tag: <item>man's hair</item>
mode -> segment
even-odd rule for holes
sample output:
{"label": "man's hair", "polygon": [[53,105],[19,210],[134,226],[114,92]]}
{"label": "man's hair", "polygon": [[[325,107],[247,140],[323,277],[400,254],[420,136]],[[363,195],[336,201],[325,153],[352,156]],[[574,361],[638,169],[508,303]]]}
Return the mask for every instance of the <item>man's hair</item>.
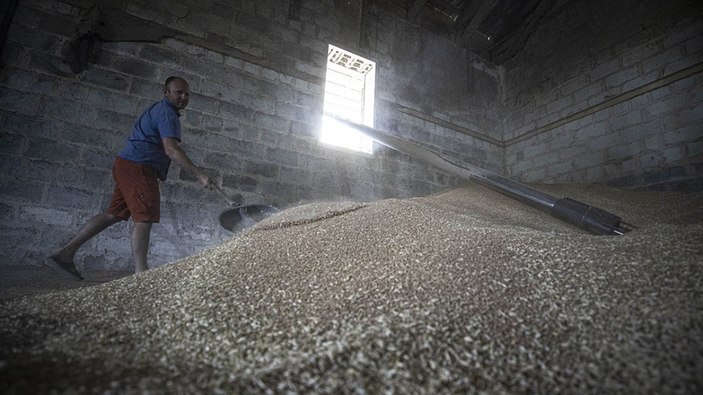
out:
{"label": "man's hair", "polygon": [[176,80],[183,80],[184,82],[186,81],[182,78],[177,76],[171,76],[167,78],[164,84],[164,90],[168,89],[169,84],[173,81]]}

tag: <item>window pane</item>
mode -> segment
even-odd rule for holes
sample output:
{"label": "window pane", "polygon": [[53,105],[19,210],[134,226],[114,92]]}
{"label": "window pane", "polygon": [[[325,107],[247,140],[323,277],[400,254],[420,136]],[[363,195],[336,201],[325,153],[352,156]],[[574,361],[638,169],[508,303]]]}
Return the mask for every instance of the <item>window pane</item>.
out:
{"label": "window pane", "polygon": [[373,98],[375,63],[334,46],[330,45],[328,55],[328,63],[324,99],[324,114],[320,139],[323,143],[368,153],[372,152],[372,140],[359,132],[335,121],[330,116],[346,119],[358,123],[373,126]]}

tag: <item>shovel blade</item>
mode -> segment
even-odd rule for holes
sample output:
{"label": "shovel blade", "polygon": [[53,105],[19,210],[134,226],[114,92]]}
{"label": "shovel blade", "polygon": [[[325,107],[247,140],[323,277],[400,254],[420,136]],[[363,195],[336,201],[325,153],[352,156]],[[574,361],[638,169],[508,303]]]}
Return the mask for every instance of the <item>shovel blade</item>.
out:
{"label": "shovel blade", "polygon": [[279,211],[276,207],[269,205],[245,205],[230,208],[222,212],[219,216],[219,222],[224,229],[234,232],[242,230],[251,226],[269,216]]}

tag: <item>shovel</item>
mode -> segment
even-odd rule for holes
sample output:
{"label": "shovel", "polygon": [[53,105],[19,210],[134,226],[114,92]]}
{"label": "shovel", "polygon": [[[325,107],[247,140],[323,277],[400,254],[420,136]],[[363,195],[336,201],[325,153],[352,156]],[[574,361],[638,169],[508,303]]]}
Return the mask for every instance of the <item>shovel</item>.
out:
{"label": "shovel", "polygon": [[219,216],[219,222],[224,229],[234,232],[247,228],[267,217],[279,211],[277,208],[271,205],[261,205],[257,204],[249,205],[238,205],[228,194],[213,182],[211,185],[232,207],[223,211]]}

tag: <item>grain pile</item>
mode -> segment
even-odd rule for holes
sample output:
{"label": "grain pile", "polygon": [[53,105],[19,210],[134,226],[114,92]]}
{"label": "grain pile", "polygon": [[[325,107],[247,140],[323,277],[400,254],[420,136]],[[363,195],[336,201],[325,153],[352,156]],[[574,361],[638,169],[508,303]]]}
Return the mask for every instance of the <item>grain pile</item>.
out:
{"label": "grain pile", "polygon": [[703,196],[658,192],[631,192],[595,187],[541,186],[542,191],[583,201],[616,213],[641,228],[621,237],[591,236],[495,192],[471,185],[428,197],[363,203],[344,202],[308,204],[283,211],[213,249],[151,271],[98,286],[14,300],[0,307],[0,392],[137,393],[462,393],[484,391],[495,393],[702,393],[703,385]]}

